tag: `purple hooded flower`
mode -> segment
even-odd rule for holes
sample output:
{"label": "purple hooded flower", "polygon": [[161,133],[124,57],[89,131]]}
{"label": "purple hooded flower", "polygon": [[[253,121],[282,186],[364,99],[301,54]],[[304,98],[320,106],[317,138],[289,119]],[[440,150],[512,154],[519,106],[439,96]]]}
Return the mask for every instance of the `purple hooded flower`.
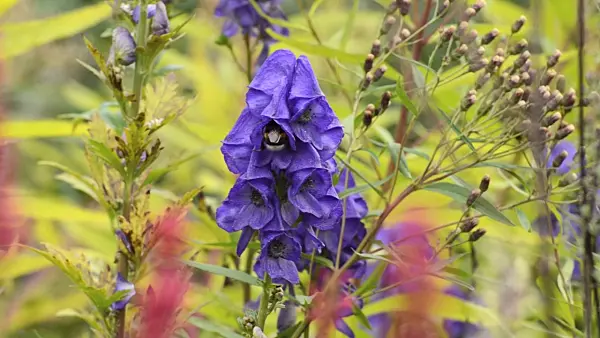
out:
{"label": "purple hooded flower", "polygon": [[115,292],[128,291],[122,299],[111,304],[111,310],[116,311],[123,310],[130,300],[136,293],[134,285],[126,280],[120,273],[117,273],[116,283],[115,288]]}
{"label": "purple hooded flower", "polygon": [[559,175],[563,175],[569,172],[572,168],[577,151],[576,146],[570,142],[565,140],[561,140],[563,141],[558,142],[552,150],[548,159],[547,165],[548,169],[553,167],[553,163],[557,156],[563,151],[567,151],[567,156],[562,163],[556,170]]}
{"label": "purple hooded flower", "polygon": [[258,276],[262,278],[266,273],[270,276],[274,283],[281,284],[289,283],[294,284],[299,283],[299,279],[298,270],[296,264],[300,262],[302,249],[299,240],[293,236],[284,232],[264,232],[261,237],[262,246],[260,255],[254,267],[254,269]]}
{"label": "purple hooded flower", "polygon": [[328,216],[339,201],[332,186],[331,175],[326,169],[306,169],[294,172],[291,178],[292,183],[288,190],[288,200],[301,211],[312,215],[319,218]]}
{"label": "purple hooded flower", "polygon": [[[135,24],[139,23],[140,16],[141,12],[141,9],[139,5],[134,8],[134,9],[131,13],[132,19]],[[148,4],[147,7],[147,18],[150,18],[149,19],[154,17],[156,12],[157,4]]]}
{"label": "purple hooded flower", "polygon": [[301,56],[297,59],[292,81],[289,98],[289,106],[292,111],[291,124],[293,130],[296,137],[302,141],[313,145],[319,152],[323,161],[326,161],[333,157],[343,138],[343,129],[339,120],[336,116],[326,100],[320,88],[309,61],[305,56]]}
{"label": "purple hooded flower", "polygon": [[[478,334],[484,330],[482,328],[474,324],[466,322],[451,320],[444,320],[444,328],[447,333],[449,338],[473,337],[477,337]],[[470,293],[465,292],[459,285],[453,285],[447,289],[446,289],[445,293],[452,296],[468,301],[472,301],[472,297]],[[476,304],[481,302],[475,301]]]}
{"label": "purple hooded flower", "polygon": [[228,232],[242,231],[246,226],[256,230],[266,227],[275,216],[275,209],[278,207],[275,202],[273,183],[265,179],[249,180],[240,176],[230,191],[228,196],[223,203],[217,210],[216,215],[217,223],[220,227]]}
{"label": "purple hooded flower", "polygon": [[130,65],[134,63],[136,59],[136,44],[130,32],[126,28],[118,26],[114,29],[112,35],[112,43],[111,48],[109,54],[108,63],[112,64],[117,63],[121,65],[126,66]]}
{"label": "purple hooded flower", "polygon": [[164,35],[170,32],[170,24],[166,7],[164,3],[159,1],[156,5],[155,14],[152,20],[151,27],[153,35],[159,36]]}

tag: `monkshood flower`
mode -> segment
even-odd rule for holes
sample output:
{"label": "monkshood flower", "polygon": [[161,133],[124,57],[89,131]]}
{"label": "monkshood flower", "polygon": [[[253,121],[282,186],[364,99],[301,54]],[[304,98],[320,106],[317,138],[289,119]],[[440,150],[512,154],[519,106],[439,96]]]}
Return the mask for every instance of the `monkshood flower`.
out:
{"label": "monkshood flower", "polygon": [[156,3],[156,7],[155,14],[152,20],[151,27],[153,35],[159,36],[164,35],[170,32],[170,24],[166,7],[164,3],[160,1]]}
{"label": "monkshood flower", "polygon": [[301,259],[301,245],[299,240],[291,234],[284,232],[267,232],[262,235],[261,242],[261,252],[257,262],[253,268],[259,277],[264,277],[266,273],[271,277],[274,283],[281,284],[290,283],[295,284],[299,283],[299,277],[296,263],[300,263]]}
{"label": "monkshood flower", "polygon": [[111,304],[111,309],[114,311],[118,311],[124,309],[127,304],[136,293],[134,285],[126,280],[119,272],[116,279],[115,292],[128,291],[122,299]]}
{"label": "monkshood flower", "polygon": [[[215,16],[227,18],[222,29],[222,34],[230,39],[241,30],[242,34],[254,37],[261,41],[263,45],[261,52],[257,60],[257,65],[262,65],[268,56],[270,48],[277,40],[268,34],[267,29],[270,29],[279,35],[288,36],[290,31],[287,28],[272,24],[265,18],[260,15],[248,0],[221,0],[215,11]],[[288,20],[280,7],[281,0],[262,0],[264,1],[256,1],[264,13],[269,17],[282,20]]]}
{"label": "monkshood flower", "polygon": [[[452,320],[444,320],[444,328],[448,335],[448,338],[462,338],[479,337],[483,337],[482,333],[486,330],[481,327],[472,323],[465,322]],[[480,304],[481,302],[477,299],[475,299],[472,293],[466,292],[464,289],[457,285],[453,285],[445,290],[445,293],[452,296],[471,302]]]}
{"label": "monkshood flower", "polygon": [[136,44],[130,32],[126,28],[118,26],[114,29],[112,35],[112,43],[111,48],[109,53],[108,64],[114,64],[116,63],[121,65],[126,66],[130,65],[134,63],[136,59]]}
{"label": "monkshood flower", "polygon": [[572,168],[577,151],[576,146],[570,142],[565,140],[562,140],[555,145],[551,151],[547,163],[547,168],[553,167],[553,163],[562,151],[566,151],[567,155],[560,165],[556,170],[557,174],[563,175],[569,172]]}

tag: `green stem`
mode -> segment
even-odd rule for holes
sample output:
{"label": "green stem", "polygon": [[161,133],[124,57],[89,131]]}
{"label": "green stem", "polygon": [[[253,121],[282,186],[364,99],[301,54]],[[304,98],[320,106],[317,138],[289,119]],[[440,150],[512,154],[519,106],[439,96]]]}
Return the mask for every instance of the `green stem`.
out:
{"label": "green stem", "polygon": [[291,338],[299,338],[306,329],[307,331],[309,324],[309,320],[305,318],[305,319],[297,329],[293,333]]}
{"label": "green stem", "polygon": [[145,73],[144,66],[145,68],[144,56],[148,32],[147,7],[147,0],[141,0],[140,9],[140,19],[137,28],[136,38],[137,40],[136,61],[133,87],[134,99],[130,113],[130,117],[135,117],[139,113],[139,109],[142,98],[143,83],[145,77]]}
{"label": "green stem", "polygon": [[250,35],[245,33],[244,37],[244,41],[246,52],[246,74],[248,82],[249,83],[251,83],[253,78],[252,63],[252,49],[250,45]]}
{"label": "green stem", "polygon": [[264,331],[265,322],[269,313],[268,310],[268,306],[270,298],[271,283],[271,279],[269,275],[265,273],[265,278],[263,288],[263,293],[260,302],[258,317],[257,319],[259,328]]}
{"label": "green stem", "polygon": [[[248,253],[248,255],[245,266],[245,272],[249,274],[251,274],[252,268],[253,258],[256,250],[250,249]],[[250,301],[251,297],[251,289],[249,284],[245,283],[243,285],[243,305],[247,304]]]}
{"label": "green stem", "polygon": [[[131,206],[131,187],[130,180],[126,178],[123,196],[123,216],[126,220],[130,220]],[[125,279],[129,279],[129,264],[127,255],[118,249],[117,254],[117,270]],[[117,313],[117,327],[116,338],[125,338],[126,314],[126,306]]]}

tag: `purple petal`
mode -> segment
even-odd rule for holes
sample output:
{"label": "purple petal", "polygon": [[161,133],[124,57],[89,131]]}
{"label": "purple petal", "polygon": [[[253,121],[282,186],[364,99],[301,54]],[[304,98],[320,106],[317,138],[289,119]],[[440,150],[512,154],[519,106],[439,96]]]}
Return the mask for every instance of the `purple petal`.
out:
{"label": "purple petal", "polygon": [[249,227],[245,227],[242,231],[242,232],[238,241],[236,252],[238,256],[241,256],[243,252],[246,248],[251,240],[254,233],[253,229]]}
{"label": "purple petal", "polygon": [[355,336],[353,332],[349,326],[345,323],[343,319],[339,319],[335,320],[335,326],[337,330],[345,335],[350,338],[354,338]]}

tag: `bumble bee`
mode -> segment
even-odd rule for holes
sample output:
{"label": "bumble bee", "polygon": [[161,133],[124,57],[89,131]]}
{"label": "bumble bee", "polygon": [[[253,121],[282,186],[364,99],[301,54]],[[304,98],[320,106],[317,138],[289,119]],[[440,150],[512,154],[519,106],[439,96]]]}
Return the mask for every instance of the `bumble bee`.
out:
{"label": "bumble bee", "polygon": [[273,121],[271,121],[265,126],[263,134],[263,149],[265,148],[271,151],[280,151],[284,149],[288,142],[287,134],[283,131],[279,125]]}

